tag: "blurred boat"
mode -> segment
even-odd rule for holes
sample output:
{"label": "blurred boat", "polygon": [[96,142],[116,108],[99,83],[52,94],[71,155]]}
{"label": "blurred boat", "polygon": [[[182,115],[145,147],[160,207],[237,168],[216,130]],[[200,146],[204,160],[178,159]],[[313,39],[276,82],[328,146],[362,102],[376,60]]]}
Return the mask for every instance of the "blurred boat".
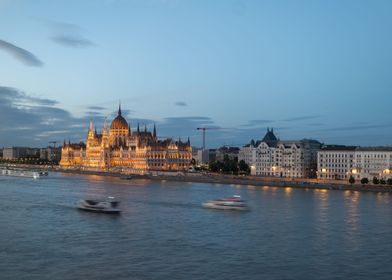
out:
{"label": "blurred boat", "polygon": [[36,171],[27,170],[23,169],[16,169],[10,168],[6,167],[8,168],[1,168],[0,171],[0,175],[5,176],[24,177],[32,178],[36,179],[40,178],[40,172]]}
{"label": "blurred boat", "polygon": [[79,202],[78,209],[80,210],[93,212],[111,214],[118,214],[122,211],[118,208],[119,202],[120,201],[116,201],[111,197],[110,197],[106,200],[94,200],[90,199],[82,200]]}
{"label": "blurred boat", "polygon": [[203,207],[208,208],[223,210],[232,210],[245,211],[249,211],[250,209],[246,204],[244,200],[242,200],[240,196],[235,195],[235,196],[219,199],[208,201],[202,204]]}

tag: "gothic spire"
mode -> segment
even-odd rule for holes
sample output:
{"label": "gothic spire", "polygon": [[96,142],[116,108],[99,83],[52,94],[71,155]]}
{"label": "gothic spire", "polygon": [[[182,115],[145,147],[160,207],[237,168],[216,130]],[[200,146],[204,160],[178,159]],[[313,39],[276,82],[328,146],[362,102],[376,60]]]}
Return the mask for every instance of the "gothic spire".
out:
{"label": "gothic spire", "polygon": [[88,134],[88,139],[93,139],[95,134],[94,133],[93,128],[92,119],[90,119],[90,122]]}
{"label": "gothic spire", "polygon": [[103,139],[107,138],[108,134],[107,129],[107,125],[106,116],[104,119],[104,122],[102,134]]}
{"label": "gothic spire", "polygon": [[153,135],[153,137],[156,138],[156,126],[154,122]]}
{"label": "gothic spire", "polygon": [[118,115],[121,116],[121,103],[119,104]]}

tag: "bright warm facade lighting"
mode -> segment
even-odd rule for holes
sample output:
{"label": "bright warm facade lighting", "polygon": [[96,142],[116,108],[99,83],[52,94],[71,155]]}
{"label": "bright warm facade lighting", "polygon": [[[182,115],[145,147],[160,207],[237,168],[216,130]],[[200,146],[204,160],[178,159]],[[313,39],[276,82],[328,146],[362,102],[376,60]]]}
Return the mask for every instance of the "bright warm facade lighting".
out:
{"label": "bright warm facade lighting", "polygon": [[357,172],[357,169],[352,169],[352,174],[357,174],[358,170]]}
{"label": "bright warm facade lighting", "polygon": [[327,169],[323,168],[321,170],[322,173],[326,173],[327,171]]}
{"label": "bright warm facade lighting", "polygon": [[386,174],[390,174],[391,172],[391,170],[390,169],[387,169],[383,170],[383,173]]}

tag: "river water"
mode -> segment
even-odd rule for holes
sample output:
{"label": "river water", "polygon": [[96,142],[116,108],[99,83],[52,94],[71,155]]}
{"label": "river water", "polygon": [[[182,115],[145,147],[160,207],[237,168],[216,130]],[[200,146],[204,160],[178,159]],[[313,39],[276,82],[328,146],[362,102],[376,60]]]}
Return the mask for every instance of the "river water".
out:
{"label": "river water", "polygon": [[[48,177],[37,180],[25,178],[0,177],[0,279],[204,279],[389,279],[392,274],[392,195],[387,193],[373,193],[327,190],[312,190],[285,188],[175,182],[139,180],[123,180],[107,177],[51,173]],[[121,201],[122,215],[116,216],[78,211],[75,204],[81,199],[114,196]],[[251,208],[251,212],[241,213],[201,208],[201,203],[207,200],[235,194],[243,197]]]}

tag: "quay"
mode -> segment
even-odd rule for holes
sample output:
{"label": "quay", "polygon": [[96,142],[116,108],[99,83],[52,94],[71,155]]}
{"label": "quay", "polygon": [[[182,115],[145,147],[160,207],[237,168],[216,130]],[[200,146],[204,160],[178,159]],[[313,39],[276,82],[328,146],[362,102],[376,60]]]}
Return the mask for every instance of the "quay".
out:
{"label": "quay", "polygon": [[231,175],[202,172],[171,172],[151,171],[147,174],[141,175],[127,175],[117,172],[93,171],[89,170],[67,169],[63,169],[59,168],[54,171],[60,172],[78,174],[92,175],[109,176],[123,178],[128,178],[130,183],[134,180],[142,179],[160,181],[164,180],[168,181],[187,182],[193,182],[215,184],[225,184],[242,185],[280,187],[284,188],[315,189],[340,190],[378,192],[392,192],[392,186],[388,185],[363,184],[357,183],[351,184],[342,180],[329,180],[307,179],[278,178],[274,177],[251,176]]}

